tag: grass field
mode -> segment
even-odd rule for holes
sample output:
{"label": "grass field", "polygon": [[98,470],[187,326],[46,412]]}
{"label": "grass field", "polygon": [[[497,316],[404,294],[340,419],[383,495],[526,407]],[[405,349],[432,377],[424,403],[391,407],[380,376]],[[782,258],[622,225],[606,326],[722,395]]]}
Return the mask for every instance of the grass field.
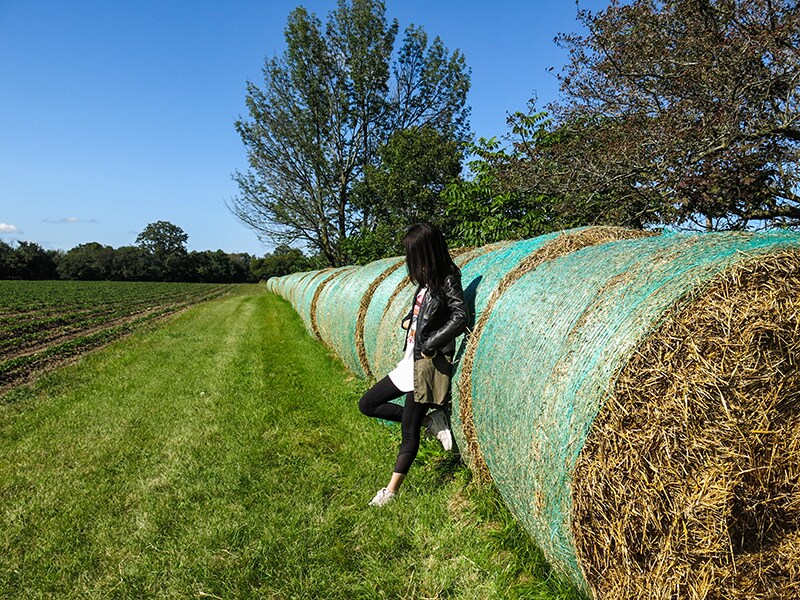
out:
{"label": "grass field", "polygon": [[0,399],[0,598],[578,598],[574,591],[551,576],[535,548],[492,491],[473,485],[467,471],[432,442],[426,442],[397,501],[379,510],[366,504],[388,477],[398,445],[399,431],[360,415],[355,402],[367,384],[351,377],[323,346],[310,338],[288,303],[257,288],[242,286],[237,294],[195,306],[148,331],[140,331],[44,376],[31,386],[15,388]]}

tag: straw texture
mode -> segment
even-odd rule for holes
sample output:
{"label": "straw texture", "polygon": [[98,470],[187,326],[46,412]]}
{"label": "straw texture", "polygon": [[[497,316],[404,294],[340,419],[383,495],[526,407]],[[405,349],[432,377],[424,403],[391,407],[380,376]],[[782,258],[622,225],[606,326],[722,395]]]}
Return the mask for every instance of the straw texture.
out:
{"label": "straw texture", "polygon": [[611,395],[596,418],[580,456],[573,481],[574,533],[578,554],[598,598],[800,598],[800,368],[800,252],[749,260],[715,278],[706,288],[693,294],[640,346],[619,377]]}

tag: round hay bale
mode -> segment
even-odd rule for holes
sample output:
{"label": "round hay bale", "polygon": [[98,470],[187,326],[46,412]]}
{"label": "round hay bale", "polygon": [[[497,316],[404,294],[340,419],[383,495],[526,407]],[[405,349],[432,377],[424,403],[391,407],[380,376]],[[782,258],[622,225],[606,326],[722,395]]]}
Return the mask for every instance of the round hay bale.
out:
{"label": "round hay bale", "polygon": [[313,272],[313,276],[306,280],[299,291],[296,300],[295,309],[300,315],[309,333],[315,335],[311,322],[311,308],[312,302],[320,282],[333,270],[330,268]]}
{"label": "round hay bale", "polygon": [[267,290],[271,292],[272,293],[277,295],[277,290],[278,278],[272,277],[267,280],[266,284]]}
{"label": "round hay bale", "polygon": [[[583,569],[600,597],[625,598],[709,597],[694,594],[686,581],[693,581],[694,591],[717,586],[718,564],[697,562],[696,557],[711,546],[697,543],[698,530],[683,533],[682,526],[707,521],[709,531],[729,530],[725,519],[713,521],[715,510],[704,511],[697,501],[713,504],[740,485],[753,490],[741,498],[769,498],[775,505],[737,506],[730,510],[741,514],[739,530],[751,532],[764,525],[763,539],[771,539],[769,521],[758,516],[783,511],[790,516],[799,499],[795,479],[799,468],[795,442],[765,447],[789,463],[789,482],[768,492],[758,487],[758,480],[737,471],[742,463],[726,463],[724,457],[747,450],[758,454],[773,434],[763,433],[784,425],[777,419],[758,418],[741,430],[761,442],[726,442],[706,460],[694,443],[706,444],[704,421],[690,422],[685,437],[678,442],[663,438],[658,423],[638,439],[640,455],[621,437],[615,459],[606,454],[611,437],[638,426],[623,411],[652,381],[636,360],[640,348],[677,315],[691,315],[700,292],[741,265],[766,264],[772,255],[800,247],[800,235],[779,233],[773,234],[742,234],[672,235],[614,242],[581,249],[544,263],[512,284],[497,300],[476,349],[472,377],[472,409],[480,448],[495,484],[515,516],[537,542],[552,565],[584,590],[590,590]],[[739,407],[746,393],[733,394],[712,369],[704,374],[706,402]],[[675,552],[679,542],[696,546],[695,562],[681,556],[672,565],[692,564],[678,575],[678,584],[661,569],[651,580],[634,570],[654,571]],[[673,462],[677,478],[664,488],[649,467],[649,451],[659,441],[663,460]],[[663,411],[667,401],[658,391],[645,402],[648,412],[679,428],[688,414]],[[776,407],[797,407],[798,387],[775,384],[767,396],[777,398]],[[675,354],[656,349],[647,356],[672,374],[671,362],[684,360],[685,350]],[[788,535],[778,547],[785,561],[799,554]],[[580,477],[575,468],[591,430],[598,440],[588,444]],[[702,333],[684,341],[669,339],[672,349],[699,343]],[[594,419],[606,404],[611,431],[600,420],[593,430]],[[607,403],[616,382],[632,381],[617,394],[619,400]],[[797,311],[792,312],[795,325],[786,348],[798,345]],[[579,565],[576,537],[586,522],[591,528],[582,539]],[[792,293],[798,296],[797,278],[783,277]],[[697,455],[694,467],[683,470],[684,457]],[[652,485],[642,502],[628,498]],[[734,551],[747,545],[729,535]],[[689,400],[688,395],[672,399],[676,407]],[[652,541],[661,529],[675,534]],[[673,384],[681,392],[692,385],[679,386],[680,371]],[[622,565],[612,574],[604,576],[612,563]],[[778,366],[751,360],[770,371]],[[792,325],[778,328],[787,337]],[[643,506],[656,512],[635,514]],[[787,420],[784,432],[795,431]],[[703,357],[704,345],[693,355]],[[758,340],[773,340],[766,332]],[[792,562],[785,570],[797,573]],[[755,584],[749,579],[740,590]]]}
{"label": "round hay bale", "polygon": [[368,354],[366,338],[375,340],[377,337],[372,330],[370,336],[366,335],[367,315],[374,295],[379,286],[393,274],[402,270],[405,265],[405,258],[393,258],[388,264],[378,276],[373,280],[365,291],[361,299],[357,316],[356,329],[356,349],[359,362],[363,371],[368,378],[374,379],[376,375],[372,372]]}
{"label": "round hay bale", "polygon": [[577,462],[573,484],[573,529],[578,555],[598,598],[800,598],[800,253],[794,252],[748,260],[725,272],[687,298],[639,347],[620,375],[595,421]]}
{"label": "round hay bale", "polygon": [[280,277],[276,278],[275,287],[275,291],[279,296],[284,297],[283,290],[285,281],[284,280],[285,276]]}
{"label": "round hay bale", "polygon": [[578,228],[561,232],[557,232],[514,243],[508,243],[471,261],[462,271],[465,293],[474,310],[475,322],[470,331],[460,342],[453,382],[452,427],[457,446],[479,482],[488,483],[491,477],[481,454],[472,414],[472,371],[475,352],[485,325],[498,298],[518,279],[544,262],[584,247],[622,239],[629,239],[654,235],[649,232],[613,227],[598,226]]}
{"label": "round hay bale", "polygon": [[293,282],[287,298],[295,310],[298,311],[298,300],[302,291],[311,279],[312,279],[320,272],[316,271],[298,273],[296,278]]}
{"label": "round hay bale", "polygon": [[291,296],[290,296],[294,286],[299,279],[306,276],[308,272],[296,272],[278,278],[278,292],[281,297],[291,302]]}
{"label": "round hay bale", "polygon": [[[399,267],[386,275],[383,280],[378,283],[373,291],[364,315],[363,322],[364,350],[367,361],[368,369],[374,379],[382,378],[387,373],[381,371],[378,364],[378,346],[382,347],[389,343],[381,338],[379,334],[384,313],[392,300],[396,297],[398,289],[404,289],[407,284],[407,272],[404,259]],[[391,352],[397,348],[389,348]]]}
{"label": "round hay bale", "polygon": [[[324,340],[334,349],[351,372],[360,377],[368,377],[368,372],[362,364],[358,349],[358,322],[365,296],[374,282],[380,278],[385,271],[396,268],[400,259],[393,257],[372,262],[363,266],[355,268],[330,282],[321,293],[317,306],[317,323]],[[361,341],[364,337],[362,332]]]}
{"label": "round hay bale", "polygon": [[338,277],[356,268],[352,266],[346,266],[344,267],[334,268],[329,271],[324,278],[321,279],[314,292],[310,306],[310,321],[313,334],[320,340],[324,341],[317,323],[317,314],[319,299],[326,286]]}

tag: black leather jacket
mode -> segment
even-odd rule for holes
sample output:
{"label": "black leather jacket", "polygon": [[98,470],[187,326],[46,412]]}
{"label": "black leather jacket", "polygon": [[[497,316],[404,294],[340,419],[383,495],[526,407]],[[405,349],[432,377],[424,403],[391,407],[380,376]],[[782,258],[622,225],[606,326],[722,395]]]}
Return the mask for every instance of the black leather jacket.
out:
{"label": "black leather jacket", "polygon": [[[414,346],[414,360],[420,360],[423,353],[430,357],[439,352],[443,354],[451,361],[455,352],[455,338],[466,330],[468,322],[468,309],[464,297],[460,275],[451,275],[446,278],[442,292],[437,292],[429,289],[425,296],[417,318],[416,331]],[[412,308],[404,320],[410,319],[413,313],[413,303]],[[419,292],[419,287],[413,296],[414,300]]]}

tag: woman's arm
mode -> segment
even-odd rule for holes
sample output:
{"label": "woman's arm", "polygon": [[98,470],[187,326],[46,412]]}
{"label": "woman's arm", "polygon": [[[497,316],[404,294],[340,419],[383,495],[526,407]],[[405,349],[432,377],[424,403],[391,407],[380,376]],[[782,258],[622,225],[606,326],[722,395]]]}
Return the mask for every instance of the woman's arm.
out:
{"label": "woman's arm", "polygon": [[410,326],[412,320],[413,312],[413,306],[401,322],[401,325],[402,329],[408,330]]}
{"label": "woman's arm", "polygon": [[460,277],[453,274],[445,280],[444,290],[445,301],[450,312],[450,316],[443,326],[426,339],[420,350],[425,355],[429,357],[435,354],[437,350],[465,331],[468,323],[467,306],[465,301]]}

